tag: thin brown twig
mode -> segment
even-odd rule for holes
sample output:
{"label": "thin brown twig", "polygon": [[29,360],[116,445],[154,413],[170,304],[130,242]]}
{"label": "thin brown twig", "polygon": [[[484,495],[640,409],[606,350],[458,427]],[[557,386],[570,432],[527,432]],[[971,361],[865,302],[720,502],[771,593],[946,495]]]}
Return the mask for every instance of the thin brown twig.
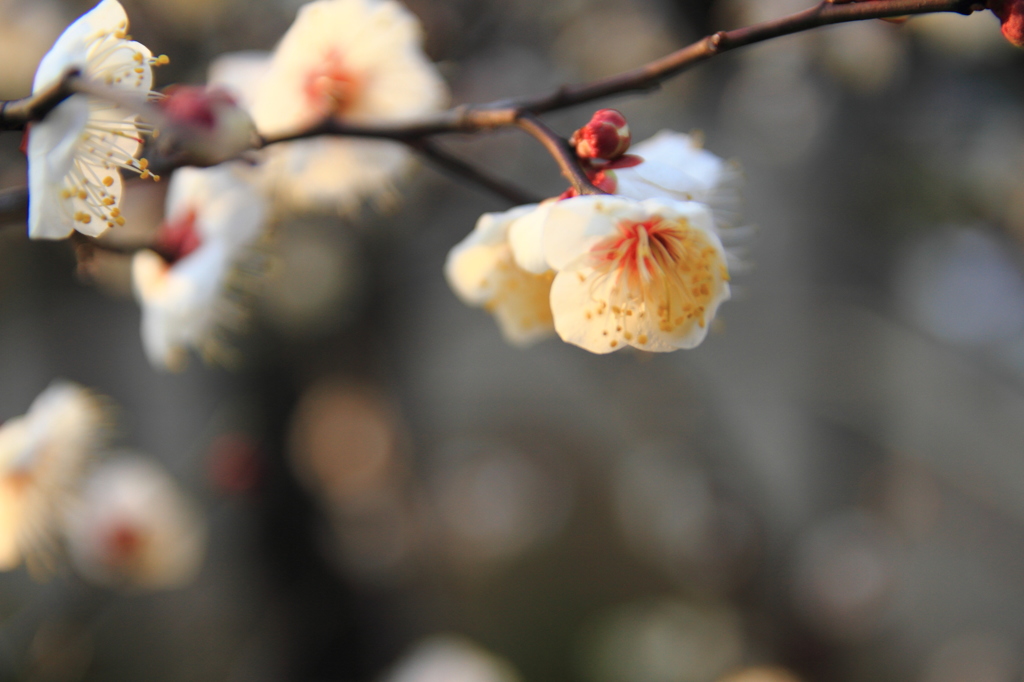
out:
{"label": "thin brown twig", "polygon": [[556,161],[561,169],[563,174],[579,195],[603,194],[604,192],[593,185],[590,181],[573,149],[569,146],[568,142],[531,113],[525,112],[517,118],[517,125],[539,141]]}
{"label": "thin brown twig", "polygon": [[39,92],[18,100],[0,101],[0,130],[23,130],[32,122],[40,120],[73,93],[72,84],[79,76],[79,70],[71,69],[66,72],[62,78]]}
{"label": "thin brown twig", "polygon": [[[512,126],[536,130],[529,117],[590,102],[610,96],[655,89],[663,82],[708,59],[731,50],[779,37],[837,23],[941,12],[967,14],[985,9],[987,3],[979,0],[823,0],[812,8],[781,18],[730,31],[719,31],[666,56],[632,70],[586,83],[564,86],[548,94],[475,105],[462,105],[416,121],[398,124],[358,125],[328,120],[307,129],[289,134],[261,137],[255,147],[326,135],[391,139],[411,144],[438,134],[479,131]],[[71,88],[122,103],[118,93],[107,92],[102,86],[76,78],[76,73],[70,72],[58,85],[25,99],[0,103],[0,129],[22,129],[30,122],[41,118],[70,94]],[[596,191],[587,179],[579,177],[578,163],[567,163],[561,146],[545,143],[579,192],[588,194]],[[162,120],[159,111],[143,103],[124,101],[124,105],[146,116]]]}
{"label": "thin brown twig", "polygon": [[984,9],[986,4],[978,0],[865,0],[836,3],[824,0],[809,9],[781,18],[730,31],[719,31],[670,54],[629,71],[581,84],[563,86],[552,92],[536,96],[485,103],[463,105],[411,122],[400,124],[355,125],[336,121],[325,121],[309,129],[263,139],[261,146],[322,135],[382,138],[403,141],[448,133],[463,133],[517,125],[522,113],[540,114],[567,108],[611,96],[656,89],[661,83],[719,54],[764,41],[832,24],[917,14],[948,12],[967,14]]}
{"label": "thin brown twig", "polygon": [[504,180],[493,177],[469,163],[452,155],[429,140],[412,140],[407,143],[410,147],[444,171],[472,182],[506,199],[513,205],[538,203],[540,199]]}

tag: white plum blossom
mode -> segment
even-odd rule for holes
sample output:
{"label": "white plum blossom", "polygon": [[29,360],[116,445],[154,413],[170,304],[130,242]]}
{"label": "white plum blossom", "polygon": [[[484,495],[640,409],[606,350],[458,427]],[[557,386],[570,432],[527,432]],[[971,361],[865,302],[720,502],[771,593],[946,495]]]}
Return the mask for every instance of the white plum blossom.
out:
{"label": "white plum blossom", "polygon": [[668,130],[663,130],[652,137],[631,147],[628,154],[641,158],[642,162],[633,166],[606,171],[605,176],[612,181],[612,193],[638,200],[660,198],[681,201],[695,201],[707,204],[714,210],[716,226],[720,229],[736,226],[740,213],[740,189],[743,179],[737,163],[726,161],[704,149],[698,137]]}
{"label": "white plum blossom", "polygon": [[[136,114],[118,105],[85,94],[73,94],[30,128],[27,148],[30,193],[28,227],[31,238],[62,239],[76,231],[96,237],[109,228],[123,223],[119,208],[122,192],[121,169],[128,169],[150,178],[146,160],[135,158],[142,145],[142,134],[152,128],[138,122]],[[58,82],[69,69],[79,69],[83,77],[115,89],[124,95],[136,96],[141,104],[149,97],[153,79],[152,65],[166,63],[166,57],[153,58],[148,48],[127,38],[128,19],[118,0],[102,0],[99,4],[68,27],[41,61],[34,79],[33,92],[38,92]]]}
{"label": "white plum blossom", "polygon": [[207,86],[223,88],[229,92],[244,109],[251,111],[259,88],[270,66],[271,60],[271,52],[253,50],[229,53],[219,56],[210,63],[207,73]]}
{"label": "white plum blossom", "polygon": [[174,370],[183,368],[187,347],[197,348],[210,360],[225,349],[219,332],[241,313],[226,295],[225,288],[238,261],[260,236],[268,213],[266,201],[247,177],[247,168],[239,164],[223,164],[209,169],[183,168],[176,171],[169,184],[165,221],[157,238],[157,250],[141,250],[134,255],[132,266],[133,289],[142,307],[142,339],[147,355],[154,366]]}
{"label": "white plum blossom", "polygon": [[[302,7],[295,21],[277,47],[254,98],[251,114],[261,135],[268,136],[294,133],[327,119],[356,124],[405,122],[442,108],[447,100],[447,89],[437,71],[421,50],[421,28],[416,17],[394,0],[317,0]],[[300,208],[349,209],[365,197],[386,195],[396,177],[405,170],[411,155],[403,145],[386,141],[323,137],[271,146],[266,163],[278,198]]]}
{"label": "white plum blossom", "polygon": [[636,200],[614,195],[587,195],[547,204],[538,224],[513,243],[515,261],[532,269],[543,263],[556,272],[549,297],[556,332],[565,341],[595,353],[607,353],[629,345],[643,350],[660,352],[696,347],[703,339],[719,305],[731,296],[725,250],[718,236],[711,211],[705,204],[661,199]]}
{"label": "white plum blossom", "polygon": [[207,531],[205,522],[197,506],[180,489],[176,482],[157,464],[138,456],[125,456],[110,460],[97,468],[85,482],[79,499],[67,514],[67,544],[73,566],[87,580],[103,586],[152,590],[179,587],[189,582],[198,572],[204,555]]}
{"label": "white plum blossom", "polygon": [[109,426],[106,412],[100,399],[86,389],[70,382],[56,381],[37,397],[25,415],[9,419],[0,428],[0,570],[11,570],[24,560],[32,571],[44,573],[52,569],[52,558],[63,519],[63,511],[72,500],[84,468],[103,441]]}
{"label": "white plum blossom", "polygon": [[451,287],[467,305],[482,307],[494,315],[505,338],[516,345],[525,346],[552,334],[554,330],[549,300],[553,271],[543,270],[539,273],[528,272],[515,262],[508,236],[510,226],[520,219],[538,212],[538,205],[524,205],[502,213],[490,213],[482,215],[472,232],[449,252],[445,266],[445,275]]}
{"label": "white plum blossom", "polygon": [[451,635],[437,635],[420,641],[396,663],[395,667],[383,678],[383,682],[519,682],[520,676],[509,662],[484,649],[472,641],[465,638]]}

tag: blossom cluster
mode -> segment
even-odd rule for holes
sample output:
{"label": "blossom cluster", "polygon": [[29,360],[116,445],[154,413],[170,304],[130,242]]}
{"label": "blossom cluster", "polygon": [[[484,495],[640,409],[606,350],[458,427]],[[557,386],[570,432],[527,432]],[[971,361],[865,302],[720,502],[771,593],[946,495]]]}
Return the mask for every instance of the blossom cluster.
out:
{"label": "blossom cluster", "polygon": [[[421,50],[421,30],[415,18],[394,0],[317,0],[304,6],[273,52],[222,55],[211,66],[207,86],[173,86],[161,94],[152,93],[152,66],[165,62],[127,36],[127,18],[117,0],[104,0],[65,31],[40,66],[34,89],[49,88],[70,69],[125,94],[111,103],[101,97],[75,93],[30,130],[31,206],[29,225],[32,237],[63,238],[76,230],[92,238],[123,224],[121,168],[157,179],[147,159],[137,157],[147,135],[163,134],[153,146],[163,158],[186,158],[209,168],[181,167],[171,177],[164,220],[149,247],[134,254],[132,266],[133,289],[142,306],[142,337],[147,354],[155,366],[178,370],[192,347],[209,359],[225,357],[224,329],[242,316],[231,290],[242,262],[278,217],[293,211],[347,211],[370,197],[383,200],[410,160],[406,147],[390,141],[304,135],[326,123],[400,125],[441,109],[448,99],[444,82]],[[468,303],[491,309],[508,339],[524,345],[555,331],[565,340],[598,354],[630,346],[655,352],[694,347],[702,341],[719,305],[729,298],[729,259],[721,240],[737,219],[739,174],[734,166],[703,150],[696,138],[667,131],[634,146],[625,117],[613,110],[601,110],[570,138],[576,159],[601,194],[578,196],[575,188],[549,201],[483,216],[472,233],[449,256],[445,274],[457,294]],[[139,122],[139,112],[156,112],[153,123]],[[262,140],[285,138],[267,146]]]}
{"label": "blossom cluster", "polygon": [[[74,68],[85,79],[111,89],[110,98],[75,93],[30,129],[28,137],[30,196],[29,234],[34,238],[62,239],[76,232],[92,238],[125,224],[121,170],[132,170],[144,179],[160,179],[147,159],[137,157],[149,135],[161,157],[186,159],[210,167],[182,167],[171,175],[164,220],[149,247],[134,254],[132,266],[133,289],[142,306],[142,337],[147,354],[155,367],[181,369],[191,347],[208,359],[225,358],[224,332],[241,314],[233,288],[239,278],[240,267],[268,231],[274,218],[290,211],[348,211],[367,199],[386,200],[392,183],[409,168],[410,155],[404,146],[387,142],[346,139],[293,140],[254,151],[262,138],[297,133],[324,121],[400,123],[442,108],[449,97],[442,79],[420,49],[420,24],[394,0],[318,0],[303,6],[273,53],[244,53],[221,56],[211,67],[207,86],[173,86],[163,93],[152,93],[153,66],[167,62],[127,36],[128,20],[118,0],[103,0],[62,34],[37,71],[34,93],[50,88]],[[153,120],[140,122],[140,111]]]}
{"label": "blossom cluster", "polygon": [[37,397],[25,415],[7,420],[0,428],[0,570],[10,570],[24,561],[37,576],[54,571],[56,558],[65,549],[77,571],[93,583],[112,587],[150,589],[170,588],[188,582],[199,569],[205,545],[205,524],[194,504],[178,488],[173,479],[154,462],[136,455],[122,455],[100,462],[112,424],[105,400],[76,384],[58,380]]}
{"label": "blossom cluster", "polygon": [[563,340],[595,353],[608,353],[627,346],[654,352],[696,347],[703,340],[720,304],[730,297],[729,262],[733,259],[722,244],[737,235],[739,173],[737,167],[702,149],[695,137],[666,130],[632,148],[628,124],[618,111],[601,110],[571,138],[595,186],[609,194],[579,195],[572,189],[556,199],[481,217],[472,233],[450,251],[445,272],[451,287],[467,303],[493,312],[506,339],[523,346],[556,332]]}

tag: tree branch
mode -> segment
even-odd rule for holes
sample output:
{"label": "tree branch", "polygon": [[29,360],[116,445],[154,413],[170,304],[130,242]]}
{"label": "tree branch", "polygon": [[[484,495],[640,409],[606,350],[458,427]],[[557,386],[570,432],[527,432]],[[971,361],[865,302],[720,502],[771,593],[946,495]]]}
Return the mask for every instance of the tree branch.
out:
{"label": "tree branch", "polygon": [[595,187],[590,181],[573,149],[569,146],[568,142],[531,113],[523,113],[517,120],[518,126],[536,138],[547,150],[556,161],[561,169],[563,174],[579,195],[605,194],[601,190]]}
{"label": "tree branch", "polygon": [[46,88],[23,99],[7,101],[0,101],[0,130],[24,130],[29,123],[41,120],[51,111],[73,93],[73,84],[80,72],[76,69],[69,69],[62,78]]}
{"label": "tree branch", "polygon": [[445,133],[463,133],[517,125],[523,113],[540,114],[567,108],[611,96],[656,89],[661,83],[715,56],[741,47],[832,24],[926,13],[949,12],[967,14],[985,9],[985,3],[978,0],[824,0],[814,7],[782,18],[730,31],[719,31],[677,51],[635,69],[587,83],[563,86],[551,93],[523,98],[459,106],[409,123],[361,125],[328,120],[306,130],[263,138],[260,146],[324,135],[379,138],[407,141]]}
{"label": "tree branch", "polygon": [[[587,83],[565,86],[543,95],[472,105],[462,105],[415,121],[399,124],[360,125],[327,120],[308,129],[259,139],[255,148],[323,135],[390,139],[406,143],[449,171],[470,179],[510,199],[519,192],[504,183],[485,176],[477,170],[430,145],[421,144],[426,138],[445,133],[468,133],[513,126],[521,127],[543,143],[579,194],[600,193],[586,177],[575,156],[562,139],[537,119],[537,115],[587,103],[610,96],[655,89],[663,82],[717,55],[745,46],[828,25],[853,21],[940,12],[967,14],[985,9],[986,3],[980,0],[823,0],[812,8],[781,18],[730,31],[719,31],[677,51],[635,69]],[[170,124],[158,109],[81,78],[71,70],[58,84],[22,100],[0,102],[0,130],[23,129],[29,122],[39,120],[72,92],[82,92],[107,99],[135,111],[158,126]]]}
{"label": "tree branch", "polygon": [[422,139],[407,141],[409,146],[440,168],[455,176],[460,177],[478,185],[504,198],[514,205],[538,203],[540,199],[503,180],[492,177],[468,163],[452,155],[438,147],[429,140]]}

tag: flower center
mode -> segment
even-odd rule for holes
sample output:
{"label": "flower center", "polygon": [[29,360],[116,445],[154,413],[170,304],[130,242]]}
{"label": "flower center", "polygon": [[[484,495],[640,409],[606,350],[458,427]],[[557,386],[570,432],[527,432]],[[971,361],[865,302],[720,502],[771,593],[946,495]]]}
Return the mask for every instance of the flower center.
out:
{"label": "flower center", "polygon": [[195,251],[203,242],[196,228],[197,211],[193,208],[178,213],[177,217],[163,223],[159,229],[155,242],[156,250],[169,264],[173,264]]}
{"label": "flower center", "polygon": [[143,543],[143,536],[136,527],[126,523],[117,523],[105,533],[104,542],[108,563],[115,565],[128,563],[138,554]]}
{"label": "flower center", "polygon": [[346,67],[341,56],[336,50],[332,49],[315,68],[306,75],[304,91],[310,105],[320,116],[341,116],[353,103],[359,90],[359,79],[351,70]]}
{"label": "flower center", "polygon": [[[719,294],[723,282],[728,281],[728,272],[722,257],[703,232],[691,228],[685,219],[671,220],[656,216],[645,221],[637,222],[625,220],[618,225],[618,234],[601,241],[591,249],[590,264],[597,273],[593,286],[596,310],[584,314],[603,316],[610,310],[619,331],[637,326],[642,318],[655,315],[659,330],[668,333],[684,333],[697,324],[702,327],[706,324],[706,312],[713,298]],[[597,291],[608,291],[608,298],[598,297]],[[600,286],[609,283],[607,278],[612,278],[610,289]],[[647,343],[647,338],[640,338],[640,343]]]}

